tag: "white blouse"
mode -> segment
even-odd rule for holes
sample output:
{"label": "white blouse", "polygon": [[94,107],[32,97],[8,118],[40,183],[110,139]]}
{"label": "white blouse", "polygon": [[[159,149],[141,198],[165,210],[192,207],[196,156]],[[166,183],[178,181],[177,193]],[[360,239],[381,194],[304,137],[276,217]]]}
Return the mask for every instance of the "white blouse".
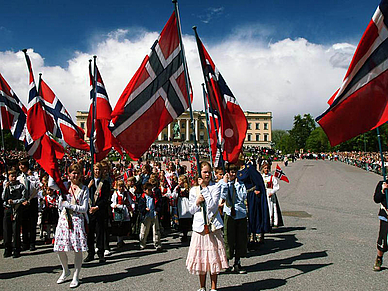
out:
{"label": "white blouse", "polygon": [[[222,219],[218,210],[218,203],[220,199],[221,191],[220,184],[215,184],[211,181],[209,185],[201,190],[200,189],[200,194],[202,194],[205,200],[206,206],[206,210],[208,221],[212,221],[212,223],[215,227],[215,229],[219,229],[223,227],[223,223]],[[194,215],[193,220],[193,226],[192,224],[193,231],[199,232],[203,232],[204,228],[204,218],[203,213],[200,206],[196,206],[197,196],[197,190],[199,186],[195,186],[190,189],[189,198],[189,204],[190,212]]]}

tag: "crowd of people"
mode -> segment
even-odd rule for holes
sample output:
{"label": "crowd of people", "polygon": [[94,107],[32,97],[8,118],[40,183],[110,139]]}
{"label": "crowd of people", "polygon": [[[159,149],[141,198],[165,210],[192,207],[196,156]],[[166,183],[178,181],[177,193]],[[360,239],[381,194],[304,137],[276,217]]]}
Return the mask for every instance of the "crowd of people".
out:
{"label": "crowd of people", "polygon": [[[237,164],[227,164],[225,168],[212,168],[208,162],[201,162],[198,177],[196,160],[191,158],[190,166],[182,165],[179,159],[171,160],[173,148],[166,147],[165,152],[169,159],[156,159],[133,162],[103,160],[94,164],[92,169],[86,154],[68,155],[59,163],[67,193],[61,193],[51,178],[31,159],[22,152],[13,154],[13,160],[8,159],[6,174],[3,166],[1,213],[3,232],[4,257],[18,258],[24,250],[35,251],[38,236],[44,244],[52,246],[60,261],[63,271],[57,282],[61,285],[70,275],[67,252],[75,252],[74,271],[70,287],[77,287],[82,264],[96,260],[103,264],[112,251],[121,251],[129,239],[137,239],[139,250],[146,248],[148,235],[152,230],[153,246],[157,252],[163,251],[161,237],[172,231],[180,231],[182,245],[191,242],[186,264],[189,271],[200,276],[201,288],[205,287],[206,273],[210,273],[212,289],[216,290],[217,274],[223,269],[236,273],[245,273],[241,260],[246,254],[248,249],[256,249],[264,240],[264,234],[283,224],[276,194],[279,188],[276,178],[270,174],[270,163],[261,160],[263,173],[257,171],[257,160],[241,158]],[[116,236],[117,242],[113,247],[109,240]],[[85,259],[82,252],[87,252]],[[229,263],[234,257],[234,264]]]}

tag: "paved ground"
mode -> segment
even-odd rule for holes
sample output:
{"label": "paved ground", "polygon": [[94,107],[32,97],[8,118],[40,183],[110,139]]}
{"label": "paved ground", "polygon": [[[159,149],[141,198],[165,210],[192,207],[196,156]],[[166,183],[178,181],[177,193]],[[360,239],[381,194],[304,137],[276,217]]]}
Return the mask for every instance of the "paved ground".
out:
{"label": "paved ground", "polygon": [[[298,161],[282,168],[290,179],[290,185],[281,181],[278,195],[286,226],[268,235],[265,243],[258,251],[249,253],[249,257],[242,261],[249,273],[245,275],[225,274],[219,275],[219,290],[266,290],[270,289],[287,290],[386,290],[388,269],[379,273],[373,272],[372,268],[376,254],[376,242],[379,222],[377,217],[378,205],[373,202],[372,197],[379,176],[339,162],[319,161]],[[151,247],[142,251],[136,250],[136,241],[130,241],[123,252],[114,253],[103,266],[95,262],[84,264],[81,275],[83,281],[78,290],[153,290],[198,290],[198,279],[186,271],[185,262],[188,246],[182,246],[177,234],[172,233],[163,239],[164,253],[156,253]],[[41,245],[35,253],[27,252],[19,259],[8,259],[0,258],[0,290],[35,290],[43,288],[68,289],[69,281],[60,286],[55,283],[60,274],[60,263],[51,248]],[[70,263],[74,259],[70,255]]]}

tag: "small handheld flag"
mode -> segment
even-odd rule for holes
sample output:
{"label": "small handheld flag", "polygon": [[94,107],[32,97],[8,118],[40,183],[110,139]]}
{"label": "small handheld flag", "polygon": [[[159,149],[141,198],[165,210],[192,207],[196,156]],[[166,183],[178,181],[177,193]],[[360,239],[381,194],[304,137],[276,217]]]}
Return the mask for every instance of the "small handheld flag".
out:
{"label": "small handheld flag", "polygon": [[289,180],[285,174],[279,166],[278,164],[276,167],[276,170],[274,175],[275,177],[288,183],[289,183]]}

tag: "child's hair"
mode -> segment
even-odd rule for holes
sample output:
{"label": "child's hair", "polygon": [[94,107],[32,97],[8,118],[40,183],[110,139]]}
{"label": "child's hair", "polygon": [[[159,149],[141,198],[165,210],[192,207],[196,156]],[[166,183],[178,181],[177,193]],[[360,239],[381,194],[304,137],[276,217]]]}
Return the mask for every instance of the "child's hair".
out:
{"label": "child's hair", "polygon": [[183,181],[184,187],[187,191],[189,189],[189,185],[187,176],[185,175],[180,175],[179,178],[179,180]]}
{"label": "child's hair", "polygon": [[116,183],[116,189],[117,189],[121,186],[123,186],[124,188],[125,184],[123,180],[117,180]]}
{"label": "child's hair", "polygon": [[153,187],[157,187],[159,186],[159,182],[158,179],[154,178],[156,177],[151,177],[148,181],[152,186]]}
{"label": "child's hair", "polygon": [[229,163],[227,166],[227,171],[229,172],[233,171],[236,172],[240,169],[239,168],[236,164]]}
{"label": "child's hair", "polygon": [[78,172],[78,173],[82,174],[82,170],[81,166],[77,163],[72,163],[74,164],[70,165],[69,169],[69,173],[73,172],[74,171]]}
{"label": "child's hair", "polygon": [[216,167],[215,169],[215,173],[219,172],[223,172],[221,173],[224,174],[224,171],[222,167]]}
{"label": "child's hair", "polygon": [[143,189],[144,191],[148,189],[152,190],[153,186],[154,187],[150,182],[146,182],[143,186]]}
{"label": "child's hair", "polygon": [[260,168],[261,172],[263,172],[264,168],[264,167],[268,167],[269,169],[269,163],[267,161],[263,161],[263,162]]}
{"label": "child's hair", "polygon": [[23,158],[25,159],[20,160],[18,164],[21,165],[23,165],[29,167],[29,162],[28,158]]}
{"label": "child's hair", "polygon": [[129,182],[133,182],[132,181],[136,183],[136,178],[134,176],[130,176],[132,177],[129,177],[127,181]]}
{"label": "child's hair", "polygon": [[16,175],[16,170],[11,170],[9,171],[8,172],[8,176],[13,175],[17,176]]}

